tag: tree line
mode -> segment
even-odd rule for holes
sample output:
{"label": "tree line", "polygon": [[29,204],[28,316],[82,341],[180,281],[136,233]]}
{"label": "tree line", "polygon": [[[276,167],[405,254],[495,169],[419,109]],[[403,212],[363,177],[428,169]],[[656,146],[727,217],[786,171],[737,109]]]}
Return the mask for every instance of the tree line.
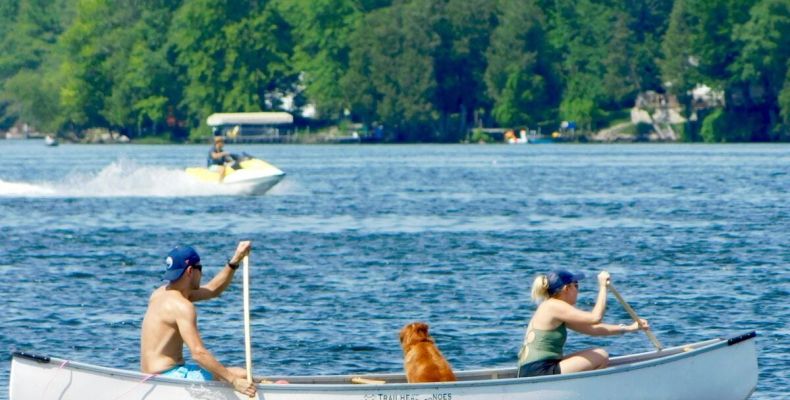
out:
{"label": "tree line", "polygon": [[[477,125],[555,130],[560,121],[571,120],[587,132],[605,127],[624,115],[639,93],[650,91],[675,95],[689,121],[681,130],[684,141],[771,141],[790,140],[790,0],[193,0],[4,0],[0,7],[0,129],[25,122],[42,131],[66,133],[98,128],[120,131],[134,139],[153,136],[192,141],[206,135],[205,118],[211,113],[279,110],[287,105],[297,116],[308,105],[325,125],[350,121],[383,126],[386,141],[459,142]],[[703,110],[696,109],[689,91],[702,84],[724,94],[721,105]]]}

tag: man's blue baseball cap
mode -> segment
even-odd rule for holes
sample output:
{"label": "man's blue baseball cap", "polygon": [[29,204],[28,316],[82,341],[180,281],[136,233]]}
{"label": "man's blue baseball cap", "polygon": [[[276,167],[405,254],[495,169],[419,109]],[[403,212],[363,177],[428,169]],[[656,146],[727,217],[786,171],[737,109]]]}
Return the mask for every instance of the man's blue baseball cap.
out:
{"label": "man's blue baseball cap", "polygon": [[580,281],[580,280],[584,279],[585,275],[584,273],[577,273],[575,274],[563,269],[559,269],[550,272],[546,275],[548,279],[548,291],[549,295],[553,295],[564,286],[571,283]]}
{"label": "man's blue baseball cap", "polygon": [[183,274],[187,267],[198,265],[200,262],[200,257],[193,247],[189,246],[177,246],[170,251],[166,259],[166,270],[162,280],[167,280],[172,282],[179,279]]}

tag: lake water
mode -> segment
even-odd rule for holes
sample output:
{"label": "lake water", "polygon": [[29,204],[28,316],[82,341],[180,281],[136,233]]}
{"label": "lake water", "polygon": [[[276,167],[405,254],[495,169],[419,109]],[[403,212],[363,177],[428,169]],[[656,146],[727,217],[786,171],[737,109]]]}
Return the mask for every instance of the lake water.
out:
{"label": "lake water", "polygon": [[[252,310],[254,366],[256,374],[344,374],[403,370],[397,331],[415,319],[428,322],[439,346],[456,370],[514,365],[525,325],[534,310],[528,291],[535,274],[558,266],[593,274],[606,269],[621,293],[641,316],[649,319],[658,339],[667,346],[758,330],[760,378],[754,399],[788,398],[790,374],[790,145],[407,145],[369,146],[227,145],[229,151],[253,153],[286,171],[288,177],[264,196],[247,197],[203,187],[182,173],[184,167],[204,164],[208,145],[62,145],[53,149],[32,141],[0,141],[0,306],[0,398],[7,394],[11,350],[22,350],[117,368],[138,369],[139,331],[148,295],[160,282],[167,250],[178,244],[193,244],[202,255],[205,277],[212,277],[243,238],[252,240]],[[199,324],[208,347],[226,364],[243,365],[244,357],[240,275],[221,298],[199,304]],[[570,333],[567,351],[603,345],[614,355],[650,350],[652,344],[641,334],[596,338]],[[611,295],[605,321],[615,323],[628,322],[628,316]],[[595,294],[594,278],[581,282],[580,307],[591,308]]]}

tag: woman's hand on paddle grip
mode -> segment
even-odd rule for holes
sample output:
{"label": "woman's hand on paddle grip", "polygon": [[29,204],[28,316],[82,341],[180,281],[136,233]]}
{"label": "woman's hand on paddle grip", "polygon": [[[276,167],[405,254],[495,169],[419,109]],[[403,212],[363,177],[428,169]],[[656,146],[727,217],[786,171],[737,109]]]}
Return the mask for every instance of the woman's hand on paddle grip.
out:
{"label": "woman's hand on paddle grip", "polygon": [[650,330],[650,326],[647,320],[645,319],[641,319],[640,317],[640,323],[634,322],[627,327],[627,331],[630,332],[635,332],[640,330],[646,330],[644,331]]}

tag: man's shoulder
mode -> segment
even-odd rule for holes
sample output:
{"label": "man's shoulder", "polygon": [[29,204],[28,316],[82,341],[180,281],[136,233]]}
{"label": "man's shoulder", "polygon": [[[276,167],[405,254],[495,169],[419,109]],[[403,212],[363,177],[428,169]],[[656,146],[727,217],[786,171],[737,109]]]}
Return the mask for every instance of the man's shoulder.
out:
{"label": "man's shoulder", "polygon": [[156,306],[157,308],[166,309],[171,312],[187,312],[194,309],[193,303],[187,299],[177,290],[167,290],[165,285],[154,291],[149,302],[151,306]]}

